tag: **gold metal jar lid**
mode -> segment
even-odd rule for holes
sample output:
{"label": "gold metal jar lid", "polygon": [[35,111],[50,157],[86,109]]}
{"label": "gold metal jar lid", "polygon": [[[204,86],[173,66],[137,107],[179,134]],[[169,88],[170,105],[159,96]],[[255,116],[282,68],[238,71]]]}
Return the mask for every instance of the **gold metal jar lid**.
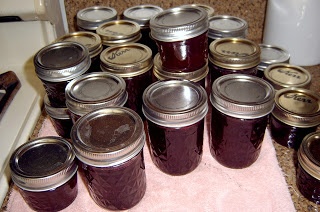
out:
{"label": "gold metal jar lid", "polygon": [[272,115],[282,122],[286,124],[291,126],[304,128],[316,126],[320,124],[320,97],[317,93],[307,89],[290,87],[291,88],[285,88],[281,89],[276,92],[275,101],[275,106],[272,112]]}
{"label": "gold metal jar lid", "polygon": [[70,41],[77,42],[83,45],[88,48],[89,54],[91,58],[92,58],[100,54],[103,48],[102,46],[102,42],[100,36],[95,33],[86,31],[80,31],[76,32],[73,32],[65,35],[57,39],[57,42],[62,41]]}
{"label": "gold metal jar lid", "polygon": [[320,153],[319,155],[320,147],[320,132],[316,132],[306,135],[303,140],[297,154],[298,156],[298,161],[302,168],[313,177],[319,180],[320,180]]}
{"label": "gold metal jar lid", "polygon": [[208,62],[201,68],[197,70],[190,72],[184,72],[180,70],[169,70],[162,66],[162,62],[159,53],[157,53],[154,58],[154,62],[153,73],[158,80],[175,79],[183,79],[195,82],[197,82],[205,78],[207,75],[209,71],[208,64]]}
{"label": "gold metal jar lid", "polygon": [[152,57],[152,53],[151,49],[147,46],[142,44],[136,43],[131,43],[127,44],[124,44],[112,46],[107,48],[100,54],[101,68],[102,71],[109,72],[117,75],[121,77],[131,77],[143,74],[151,69],[153,65]]}
{"label": "gold metal jar lid", "polygon": [[277,90],[288,87],[296,87],[307,88],[310,86],[311,80],[311,74],[305,69],[301,67],[294,65],[284,63],[280,63],[278,64],[274,64],[267,67],[264,71],[264,75],[265,79],[271,83],[274,87]]}
{"label": "gold metal jar lid", "polygon": [[115,21],[110,21],[100,25],[97,29],[96,32],[101,38],[103,45],[110,46],[131,42],[136,42],[140,39],[142,35],[141,33],[141,29],[139,24],[135,22],[127,20],[113,20]]}
{"label": "gold metal jar lid", "polygon": [[214,64],[222,68],[239,70],[244,69],[252,68],[256,66],[260,63],[260,53],[261,53],[259,45],[252,41],[247,39],[241,38],[221,38],[212,42],[209,46],[209,60]]}

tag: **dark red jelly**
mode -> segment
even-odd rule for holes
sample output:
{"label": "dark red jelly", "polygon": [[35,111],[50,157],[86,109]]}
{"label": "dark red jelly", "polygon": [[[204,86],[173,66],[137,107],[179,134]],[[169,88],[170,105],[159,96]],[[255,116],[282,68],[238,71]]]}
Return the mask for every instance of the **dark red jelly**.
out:
{"label": "dark red jelly", "polygon": [[56,131],[58,135],[64,138],[70,138],[70,132],[73,125],[72,119],[71,118],[65,119],[59,119],[52,117],[50,117],[51,122]]}

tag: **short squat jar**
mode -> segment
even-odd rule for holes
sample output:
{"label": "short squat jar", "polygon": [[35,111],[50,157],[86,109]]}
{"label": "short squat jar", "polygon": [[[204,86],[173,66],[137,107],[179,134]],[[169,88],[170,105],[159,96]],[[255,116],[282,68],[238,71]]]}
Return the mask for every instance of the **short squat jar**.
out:
{"label": "short squat jar", "polygon": [[166,69],[181,70],[188,72],[198,70],[206,64],[208,56],[208,44],[207,40],[208,24],[208,16],[206,11],[199,7],[185,6],[181,6],[165,10],[163,12],[159,13],[150,20],[151,35],[157,44],[162,64]]}
{"label": "short squat jar", "polygon": [[72,145],[66,140],[60,137],[50,136],[35,139],[22,145],[11,155],[10,162],[10,166],[12,174],[12,180],[18,188],[20,193],[30,208],[36,211],[57,211],[62,210],[70,205],[74,201],[78,194],[77,179],[77,171],[78,167]]}
{"label": "short squat jar", "polygon": [[147,87],[152,83],[152,72],[153,66],[152,53],[150,48],[142,44],[134,43],[118,45],[106,49],[102,52],[100,57],[101,63],[101,68],[103,72],[111,73],[123,78],[126,83],[126,89],[128,93],[128,98],[126,106],[132,109],[138,113],[143,118],[142,109],[142,96],[145,89]]}
{"label": "short squat jar", "polygon": [[146,180],[145,167],[143,153],[143,147],[145,143],[145,135],[143,122],[136,112],[124,107],[109,107],[96,110],[89,113],[79,119],[72,129],[71,135],[76,155],[79,160],[79,170],[85,179],[85,183],[93,200],[101,207],[112,210],[126,210],[131,208],[140,202],[144,195],[146,190]]}
{"label": "short squat jar", "polygon": [[163,81],[158,81],[150,85],[145,91],[143,97],[143,112],[146,118],[151,150],[151,157],[155,165],[162,171],[170,175],[184,175],[189,173],[196,169],[201,161],[203,150],[204,124],[204,119],[208,110],[207,97],[205,89],[199,85],[193,82],[185,80],[165,80]]}
{"label": "short squat jar", "polygon": [[211,77],[212,84],[218,77],[229,74],[245,74],[255,76],[257,76],[257,67],[260,62],[260,47],[255,43],[247,39],[241,38],[222,38],[214,41],[210,44],[209,49],[209,66]]}
{"label": "short squat jar", "polygon": [[271,85],[272,84],[275,90],[279,90],[283,88],[293,87],[300,88],[304,88],[308,89],[310,87],[311,81],[311,74],[305,69],[299,66],[283,63],[279,63],[277,64],[273,64],[268,66],[264,71],[264,79],[268,81]]}
{"label": "short squat jar", "polygon": [[66,95],[66,105],[70,114],[73,124],[82,116],[90,112],[99,108],[114,106],[123,106],[126,104],[128,96],[126,89],[126,85],[124,80],[120,77],[116,75],[104,72],[90,72],[92,73],[85,74],[71,81],[66,87],[65,93]]}
{"label": "short squat jar", "polygon": [[260,153],[263,140],[268,121],[269,116],[274,106],[274,89],[269,83],[260,78],[248,75],[240,74],[230,74],[218,78],[212,85],[212,92],[210,96],[210,100],[212,105],[211,126],[211,138],[209,139],[210,151],[212,155],[219,163],[228,168],[239,169],[248,167],[254,163],[258,158]]}
{"label": "short squat jar", "polygon": [[38,77],[42,82],[46,91],[46,93],[52,106],[57,107],[65,107],[65,88],[68,83],[73,79],[87,72],[91,65],[91,60],[89,54],[88,49],[80,43],[68,41],[63,41],[50,44],[44,47],[37,52],[34,58],[35,71]]}
{"label": "short squat jar", "polygon": [[275,105],[274,109],[270,118],[270,130],[272,138],[278,143],[285,147],[292,148],[298,150],[303,139],[307,134],[311,133],[316,131],[318,126],[320,123],[320,97],[317,93],[307,89],[301,88],[284,88],[277,91],[275,98]]}
{"label": "short squat jar", "polygon": [[77,27],[79,31],[88,31],[93,32],[95,33],[98,26],[106,22],[110,21],[117,20],[117,15],[118,15],[117,11],[113,8],[112,7],[100,6],[96,6],[88,7],[81,10],[77,12],[76,20],[77,24]]}
{"label": "short squat jar", "polygon": [[320,153],[319,155],[320,149],[320,132],[314,132],[305,136],[297,153],[298,157],[297,177],[297,186],[302,195],[309,200],[317,204],[320,204]]}
{"label": "short squat jar", "polygon": [[53,107],[50,102],[47,95],[45,95],[44,98],[44,107],[47,114],[54,128],[58,135],[64,138],[69,139],[70,139],[70,134],[73,123],[69,112],[67,107]]}
{"label": "short squat jar", "polygon": [[166,70],[162,65],[162,64],[159,53],[154,57],[154,61],[153,76],[154,77],[153,81],[175,79],[182,79],[187,80],[198,83],[200,85],[204,88],[205,88],[206,77],[207,77],[209,71],[208,64],[206,64],[202,67],[199,69],[192,72],[185,72],[177,70],[176,71],[170,70]]}

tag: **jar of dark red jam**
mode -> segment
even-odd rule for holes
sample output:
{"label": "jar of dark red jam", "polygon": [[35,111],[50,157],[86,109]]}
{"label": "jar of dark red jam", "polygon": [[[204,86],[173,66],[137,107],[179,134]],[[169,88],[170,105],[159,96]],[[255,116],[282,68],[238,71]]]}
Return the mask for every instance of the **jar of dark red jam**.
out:
{"label": "jar of dark red jam", "polygon": [[274,106],[274,89],[269,83],[260,78],[248,75],[240,74],[230,74],[219,77],[212,85],[212,92],[210,96],[210,100],[212,105],[211,126],[211,138],[209,139],[210,151],[212,155],[219,163],[228,168],[239,169],[248,167],[254,163],[259,156],[265,132],[268,122],[268,117]]}
{"label": "jar of dark red jam", "polygon": [[211,82],[214,82],[218,77],[229,74],[245,74],[250,75],[257,76],[257,67],[260,62],[260,47],[255,43],[247,39],[239,38],[221,38],[212,42],[209,47],[209,66],[211,77]]}
{"label": "jar of dark red jam", "polygon": [[305,69],[299,66],[283,63],[279,63],[277,64],[273,64],[268,66],[264,71],[264,79],[268,81],[271,85],[272,84],[275,90],[279,90],[283,88],[293,87],[300,88],[304,88],[308,89],[310,87],[311,81],[311,75],[308,70]]}
{"label": "jar of dark red jam", "polygon": [[128,93],[127,107],[131,108],[135,111],[143,118],[142,109],[142,96],[145,89],[148,86],[152,83],[152,72],[153,66],[152,53],[150,48],[142,44],[134,43],[129,43],[131,44],[126,44],[110,47],[106,49],[102,52],[100,57],[101,63],[101,67],[102,71],[114,74],[121,77],[125,80],[126,84],[126,89]]}
{"label": "jar of dark red jam", "polygon": [[49,136],[35,139],[22,145],[11,155],[10,164],[12,179],[15,184],[18,188],[20,193],[30,208],[36,211],[60,211],[67,207],[74,201],[78,194],[77,179],[77,171],[78,167],[73,149],[70,143],[66,140],[60,137]]}
{"label": "jar of dark red jam", "polygon": [[80,118],[73,127],[71,135],[76,155],[79,160],[79,165],[80,173],[84,175],[89,192],[94,201],[101,207],[113,210],[126,210],[131,208],[140,202],[144,195],[146,190],[146,180],[145,167],[143,153],[143,147],[145,143],[145,135],[143,122],[139,115],[129,108],[121,107],[110,107],[99,109],[91,112]]}
{"label": "jar of dark red jam", "polygon": [[191,72],[199,69],[206,64],[208,56],[208,44],[207,40],[208,22],[208,15],[205,10],[199,7],[187,6],[181,6],[179,7],[171,8],[159,13],[150,20],[151,36],[157,43],[163,67],[174,70],[182,70],[186,72]]}
{"label": "jar of dark red jam", "polygon": [[139,24],[140,26],[142,36],[140,42],[141,43],[149,47],[152,51],[152,56],[154,56],[158,53],[158,49],[156,44],[154,40],[150,37],[150,27],[149,23],[151,18],[164,10],[161,7],[153,5],[147,4],[143,5],[139,5],[128,8],[123,12],[123,19],[133,21]]}
{"label": "jar of dark red jam", "polygon": [[45,95],[44,98],[44,104],[45,110],[48,115],[51,122],[54,128],[58,135],[64,138],[70,138],[70,133],[73,123],[72,121],[67,107],[57,108],[59,107],[53,107],[50,102],[47,95]]}
{"label": "jar of dark red jam", "polygon": [[101,38],[102,42],[105,48],[106,47],[113,46],[119,44],[123,44],[130,43],[139,42],[142,36],[141,31],[140,25],[137,23],[132,21],[126,20],[113,20],[115,21],[110,21],[100,25],[97,29],[96,32]]}
{"label": "jar of dark red jam", "polygon": [[283,63],[288,64],[290,60],[290,55],[288,51],[281,47],[273,45],[265,44],[259,44],[261,52],[260,57],[260,63],[258,66],[258,76],[260,77],[264,77],[264,70],[270,65],[274,64]]}
{"label": "jar of dark red jam", "polygon": [[81,10],[77,12],[76,20],[77,22],[77,26],[80,31],[88,31],[95,32],[99,25],[109,21],[117,20],[117,11],[113,8],[112,7],[100,6],[96,6],[88,7]]}
{"label": "jar of dark red jam", "polygon": [[116,75],[110,73],[102,72],[93,72],[81,76],[71,81],[66,87],[66,104],[71,116],[73,124],[82,116],[96,109],[101,108],[113,106],[124,106],[127,101],[128,95],[125,82],[122,78]]}
{"label": "jar of dark red jam", "polygon": [[88,49],[80,43],[68,41],[63,41],[50,44],[44,47],[37,52],[34,58],[35,71],[37,75],[41,80],[43,84],[47,94],[50,102],[53,107],[65,107],[65,88],[68,83],[73,79],[87,72],[91,64],[91,60],[89,54]]}
{"label": "jar of dark red jam", "polygon": [[319,205],[320,203],[320,144],[320,132],[315,132],[309,134],[305,136],[297,153],[298,157],[297,178],[296,176],[297,182],[297,186],[302,195],[311,201]]}
{"label": "jar of dark red jam", "polygon": [[101,54],[103,48],[102,46],[102,42],[100,36],[95,33],[86,31],[81,31],[79,32],[73,32],[65,35],[57,39],[57,42],[62,41],[72,41],[77,42],[83,45],[88,48],[90,59],[91,57],[91,65],[88,71],[86,72],[96,72],[100,71],[100,52]]}
{"label": "jar of dark red jam", "polygon": [[177,70],[173,71],[174,70],[168,70],[163,67],[162,64],[159,53],[154,58],[153,77],[154,77],[153,82],[160,80],[179,79],[183,79],[195,82],[202,86],[204,89],[205,87],[206,78],[207,76],[209,71],[208,64],[207,64],[198,70],[191,72],[185,72]]}
{"label": "jar of dark red jam", "polygon": [[316,131],[318,126],[320,123],[320,97],[317,93],[307,89],[299,88],[284,88],[277,91],[275,98],[275,105],[274,109],[270,118],[270,130],[272,138],[278,143],[286,147],[291,148],[298,150],[303,139],[307,134],[311,133]]}
{"label": "jar of dark red jam", "polygon": [[150,85],[145,91],[143,97],[143,112],[146,117],[151,151],[151,157],[155,165],[162,171],[170,175],[185,175],[197,168],[201,161],[203,150],[204,124],[204,118],[208,112],[207,95],[205,89],[196,83],[185,80],[165,80],[163,81],[158,81]]}
{"label": "jar of dark red jam", "polygon": [[209,45],[215,40],[221,38],[230,38],[228,37],[237,38],[246,38],[247,36],[248,28],[248,24],[245,20],[235,16],[223,15],[216,15],[209,18],[208,40]]}

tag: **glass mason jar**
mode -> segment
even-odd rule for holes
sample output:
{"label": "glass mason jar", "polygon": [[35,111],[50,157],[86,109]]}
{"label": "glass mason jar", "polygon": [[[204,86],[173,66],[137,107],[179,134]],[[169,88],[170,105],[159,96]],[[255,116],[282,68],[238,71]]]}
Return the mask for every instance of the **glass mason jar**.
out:
{"label": "glass mason jar", "polygon": [[212,85],[212,92],[210,96],[210,100],[212,105],[211,126],[211,137],[209,140],[211,154],[219,163],[228,168],[239,169],[248,167],[254,163],[259,156],[265,132],[268,122],[269,115],[274,107],[274,89],[269,83],[260,78],[253,76],[241,74],[230,74],[219,77]]}
{"label": "glass mason jar", "polygon": [[314,132],[307,135],[303,138],[302,142],[297,154],[298,156],[297,178],[297,186],[302,195],[311,201],[317,204],[320,204],[320,153],[319,155],[320,149],[320,132]]}
{"label": "glass mason jar", "polygon": [[70,133],[73,123],[72,121],[67,107],[53,107],[50,102],[47,95],[45,95],[44,98],[44,104],[45,110],[48,115],[55,130],[59,136],[69,139],[70,137]]}
{"label": "glass mason jar", "polygon": [[221,38],[230,38],[228,37],[237,38],[245,38],[247,37],[248,29],[248,24],[245,20],[235,16],[223,15],[216,15],[209,18],[208,43],[209,45],[215,40]]}
{"label": "glass mason jar", "polygon": [[275,90],[280,90],[280,89],[289,87],[304,88],[308,89],[310,87],[312,75],[307,70],[299,66],[283,63],[277,63],[279,64],[274,64],[267,67],[264,71],[264,79],[270,83],[271,84],[272,84]]}
{"label": "glass mason jar", "polygon": [[274,64],[283,63],[288,64],[290,60],[290,55],[287,50],[286,50],[281,47],[273,45],[265,44],[259,44],[261,52],[260,59],[261,60],[259,65],[258,66],[258,76],[260,77],[264,77],[264,70],[270,65]]}
{"label": "glass mason jar", "polygon": [[15,184],[18,188],[20,193],[30,208],[36,211],[59,211],[69,206],[74,201],[78,194],[77,179],[77,172],[78,166],[75,159],[75,155],[71,144],[66,140],[60,137],[49,136],[35,139],[22,145],[15,150],[10,159],[10,164],[12,179]]}
{"label": "glass mason jar", "polygon": [[170,70],[169,71],[162,66],[162,64],[159,53],[154,57],[153,78],[154,76],[153,82],[160,80],[178,79],[182,79],[192,81],[197,83],[203,87],[204,89],[205,87],[205,83],[209,70],[207,62],[204,66],[199,69],[192,72],[185,72],[177,70],[176,71]]}
{"label": "glass mason jar", "polygon": [[114,8],[110,7],[102,6],[91,6],[93,7],[88,7],[78,11],[76,16],[77,26],[80,31],[86,31],[95,32],[99,25],[109,21],[117,20],[117,12]]}
{"label": "glass mason jar", "polygon": [[139,5],[128,8],[123,12],[123,17],[121,17],[125,20],[133,21],[139,24],[140,26],[141,31],[142,35],[140,42],[141,43],[149,47],[152,51],[152,55],[153,57],[158,53],[158,49],[156,44],[154,40],[150,37],[150,19],[157,14],[163,11],[161,7],[153,5],[147,4],[143,4],[145,5]]}
{"label": "glass mason jar", "polygon": [[100,36],[95,33],[87,31],[81,31],[77,32],[73,32],[65,35],[57,39],[57,42],[64,41],[70,41],[77,42],[83,45],[87,48],[88,48],[89,55],[91,59],[91,65],[88,71],[86,72],[96,72],[100,71],[100,54],[103,50],[102,43]]}
{"label": "glass mason jar", "polygon": [[151,36],[156,41],[163,67],[174,70],[182,70],[185,72],[191,72],[199,69],[206,64],[208,56],[208,44],[207,40],[208,22],[208,16],[206,11],[202,8],[190,6],[181,6],[179,7],[171,8],[164,11],[151,18],[150,22]]}
{"label": "glass mason jar", "polygon": [[146,180],[145,167],[143,153],[143,147],[145,143],[145,135],[143,122],[136,112],[124,107],[108,107],[95,110],[81,117],[75,124],[72,129],[71,136],[76,155],[79,160],[79,172],[84,175],[89,192],[96,204],[104,208],[114,210],[125,210],[129,209],[138,203],[144,196],[146,189]]}
{"label": "glass mason jar", "polygon": [[151,157],[155,165],[163,172],[172,175],[183,175],[192,172],[198,166],[201,161],[203,150],[204,124],[204,119],[208,110],[207,95],[205,89],[199,85],[193,82],[185,80],[166,80],[164,81],[158,81],[150,85],[145,91],[143,97],[143,112],[146,118],[151,151]]}
{"label": "glass mason jar", "polygon": [[128,95],[125,82],[122,78],[116,75],[104,72],[93,72],[81,76],[71,81],[66,87],[65,93],[66,95],[66,104],[71,116],[72,122],[74,123],[82,116],[96,109],[101,108],[113,106],[124,106],[127,101]]}
{"label": "glass mason jar", "polygon": [[115,21],[110,21],[100,25],[97,29],[96,32],[101,38],[104,47],[108,47],[113,46],[119,44],[123,44],[139,42],[140,41],[142,36],[141,31],[139,24],[136,23],[132,21],[124,20],[113,20]]}
{"label": "glass mason jar", "polygon": [[298,150],[303,139],[306,135],[310,133],[315,132],[317,128],[320,123],[320,97],[317,93],[307,89],[301,88],[284,88],[277,91],[275,98],[275,105],[274,109],[270,118],[270,130],[272,138],[278,143],[285,147],[292,148]]}
{"label": "glass mason jar", "polygon": [[100,57],[101,63],[101,70],[105,72],[111,73],[123,78],[126,83],[126,87],[128,94],[127,106],[135,111],[143,118],[142,109],[142,96],[144,91],[152,82],[152,70],[153,66],[152,53],[150,48],[142,44],[134,43],[129,44],[117,45],[106,49],[102,52]]}
{"label": "glass mason jar", "polygon": [[87,48],[81,44],[76,42],[67,41],[63,41],[50,44],[44,47],[37,52],[34,58],[35,71],[39,79],[42,81],[50,102],[53,107],[65,107],[65,88],[68,83],[73,79],[87,72],[91,64],[91,60]]}
{"label": "glass mason jar", "polygon": [[250,75],[257,76],[257,67],[260,62],[260,47],[255,43],[247,39],[239,38],[220,38],[211,43],[209,49],[209,66],[211,77],[211,83],[213,83],[218,77],[229,74],[246,74]]}

